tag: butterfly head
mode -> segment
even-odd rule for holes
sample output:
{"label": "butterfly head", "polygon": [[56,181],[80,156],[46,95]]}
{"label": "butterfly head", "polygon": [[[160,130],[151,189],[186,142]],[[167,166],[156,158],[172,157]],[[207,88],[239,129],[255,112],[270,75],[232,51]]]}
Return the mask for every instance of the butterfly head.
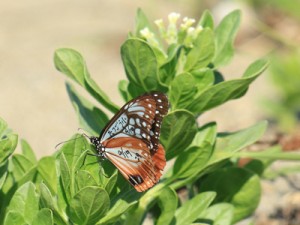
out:
{"label": "butterfly head", "polygon": [[95,146],[96,150],[99,154],[100,156],[104,156],[105,148],[100,141],[101,140],[97,137],[91,137],[89,138],[91,143]]}

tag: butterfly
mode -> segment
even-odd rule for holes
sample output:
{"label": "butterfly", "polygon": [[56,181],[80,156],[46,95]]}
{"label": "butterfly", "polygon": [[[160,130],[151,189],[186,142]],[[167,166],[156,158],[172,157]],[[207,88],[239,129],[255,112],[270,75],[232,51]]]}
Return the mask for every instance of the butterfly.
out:
{"label": "butterfly", "polygon": [[164,147],[159,142],[160,131],[163,117],[168,113],[169,103],[167,96],[159,92],[152,92],[138,97],[125,104],[115,116],[114,116],[102,131],[99,137],[89,137],[90,141],[95,147],[98,156],[102,159],[107,159],[112,162],[124,177],[139,193],[147,190],[156,184],[159,180],[166,163]]}

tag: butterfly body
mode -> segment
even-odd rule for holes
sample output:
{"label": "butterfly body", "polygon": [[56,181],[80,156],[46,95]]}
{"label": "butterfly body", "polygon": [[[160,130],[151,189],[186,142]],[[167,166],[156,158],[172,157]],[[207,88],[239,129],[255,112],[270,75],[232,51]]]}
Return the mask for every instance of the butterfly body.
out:
{"label": "butterfly body", "polygon": [[130,101],[121,108],[119,112],[115,115],[104,129],[99,137],[90,137],[90,141],[95,147],[99,157],[102,159],[108,159],[116,166],[121,173],[138,192],[144,191],[155,185],[158,181],[166,164],[165,153],[163,147],[159,142],[160,128],[163,117],[167,114],[169,105],[167,97],[163,93],[157,92],[143,95]]}

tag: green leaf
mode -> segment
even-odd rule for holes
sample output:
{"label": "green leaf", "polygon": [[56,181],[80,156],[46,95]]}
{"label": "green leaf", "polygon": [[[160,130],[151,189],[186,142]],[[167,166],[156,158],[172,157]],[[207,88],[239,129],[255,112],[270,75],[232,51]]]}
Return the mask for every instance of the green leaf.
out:
{"label": "green leaf", "polygon": [[60,150],[60,151],[57,156],[58,157],[61,152],[63,152],[65,156],[67,163],[71,170],[72,171],[76,171],[80,169],[83,165],[83,163],[86,157],[86,153],[89,148],[90,148],[90,144],[87,141],[83,135],[77,134],[72,137],[71,137],[69,141],[64,144]]}
{"label": "green leaf", "polygon": [[32,182],[28,182],[20,187],[15,193],[10,202],[8,207],[8,211],[14,211],[20,213],[24,218],[26,222],[30,225],[38,211],[38,204],[39,198],[36,192],[36,188]]}
{"label": "green leaf", "polygon": [[158,72],[157,60],[154,52],[147,42],[140,39],[135,38],[133,39],[129,39],[125,41],[121,48],[121,54],[125,70],[127,76],[129,81],[142,88],[146,92],[153,90],[158,90],[159,85],[158,80],[158,76],[157,72]]}
{"label": "green leaf", "polygon": [[260,74],[264,72],[267,68],[269,64],[269,62],[263,59],[258,59],[249,66],[244,73],[242,77],[245,78],[249,78]]}
{"label": "green leaf", "polygon": [[204,28],[209,28],[213,30],[214,28],[214,22],[213,17],[209,10],[205,10],[202,14],[202,15],[198,23],[198,26],[202,26]]}
{"label": "green leaf", "polygon": [[4,225],[22,225],[26,224],[26,222],[22,214],[16,211],[12,210],[11,211],[7,211],[9,212],[7,213],[4,221]]}
{"label": "green leaf", "polygon": [[7,173],[8,168],[8,164],[7,162],[0,165],[0,190],[2,190],[2,187],[6,179],[8,172]]}
{"label": "green leaf", "polygon": [[122,97],[125,102],[128,102],[131,98],[130,94],[128,92],[128,88],[129,84],[128,80],[120,80],[118,84],[119,93],[120,93]]}
{"label": "green leaf", "polygon": [[161,142],[165,148],[166,152],[166,156],[167,160],[168,160],[174,157],[185,150],[185,148],[189,146],[193,139],[197,131],[197,124],[193,115],[189,112],[185,110],[177,110],[170,113],[164,117],[161,130],[161,134],[160,138]]}
{"label": "green leaf", "polygon": [[141,95],[145,93],[145,90],[140,86],[138,86],[131,82],[129,82],[128,86],[128,90],[130,97],[130,99]]}
{"label": "green leaf", "polygon": [[109,195],[111,193],[113,189],[116,184],[118,176],[118,172],[116,169],[115,171],[109,178],[105,185],[105,189]]}
{"label": "green leaf", "polygon": [[0,138],[1,136],[1,139],[4,134],[4,132],[7,128],[7,124],[0,116]]}
{"label": "green leaf", "polygon": [[34,163],[33,163],[27,158],[23,155],[18,154],[14,154],[12,157],[13,171],[14,178],[17,180],[20,180],[31,168],[35,167]]}
{"label": "green leaf", "polygon": [[97,186],[97,182],[96,181],[91,174],[87,171],[83,170],[80,170],[76,172],[75,181],[76,188],[76,192],[77,192],[84,188],[88,186]]}
{"label": "green leaf", "polygon": [[196,114],[200,114],[201,113],[224,103],[229,100],[238,98],[244,95],[247,91],[248,87],[267,67],[268,63],[264,60],[257,60],[248,67],[242,78],[221,82],[207,89],[200,94],[195,97],[195,98],[187,107],[188,110]]}
{"label": "green leaf", "polygon": [[176,70],[179,57],[182,47],[174,44],[172,45],[170,45],[168,49],[168,57],[160,67],[159,70],[159,80],[164,84],[169,86],[176,74]]}
{"label": "green leaf", "polygon": [[[63,218],[63,217],[59,211],[57,205],[52,196],[49,189],[48,188],[44,183],[41,183],[40,186],[40,202],[39,204],[42,209],[46,208],[51,210],[53,214],[53,219],[55,223],[55,224],[62,225],[67,225],[67,223]],[[59,196],[58,198],[60,198]]]}
{"label": "green leaf", "polygon": [[98,135],[108,122],[109,120],[106,114],[98,108],[96,107],[86,99],[79,95],[71,84],[67,83],[66,88],[73,106],[78,116],[80,124],[83,128],[85,130],[90,133],[94,135]]}
{"label": "green leaf", "polygon": [[0,163],[1,163],[7,159],[14,151],[17,145],[18,140],[18,136],[15,134],[8,134],[6,137],[0,140]]}
{"label": "green leaf", "polygon": [[195,80],[195,84],[198,90],[198,93],[196,94],[199,94],[205,90],[213,85],[215,80],[214,73],[211,69],[207,68],[202,68],[204,69],[201,69],[193,71],[190,72],[192,76],[193,76]]}
{"label": "green leaf", "polygon": [[201,185],[201,191],[205,193],[205,191],[214,191],[218,194],[214,202],[226,202],[231,203],[234,207],[234,213],[233,224],[240,220],[250,215],[255,210],[259,203],[261,193],[261,189],[259,177],[255,174],[250,171],[240,168],[226,168],[220,170],[214,171],[214,173],[210,174],[202,180]]}
{"label": "green leaf", "polygon": [[63,73],[83,87],[100,103],[113,113],[117,112],[119,107],[112,103],[108,97],[100,88],[90,76],[87,67],[83,58],[80,53],[72,49],[64,48],[55,51],[54,58],[55,67],[61,72]]}
{"label": "green leaf", "polygon": [[218,203],[220,204],[215,204],[210,207],[205,211],[201,214],[201,218],[204,218],[205,220],[209,220],[214,222],[212,223],[215,225],[231,225],[232,223],[233,216],[234,212],[234,208],[231,204],[225,203]]}
{"label": "green leaf", "polygon": [[145,28],[147,27],[152,33],[153,28],[152,30],[152,28],[151,24],[150,24],[148,19],[144,12],[143,13],[142,9],[138,8],[135,20],[135,35],[136,37],[140,37],[141,36],[140,31]]}
{"label": "green leaf", "polygon": [[233,156],[235,152],[237,152],[242,149],[257,141],[264,133],[267,127],[267,123],[266,121],[262,121],[262,122],[256,124],[251,127],[232,133],[229,133],[219,134],[217,140],[216,145],[213,156],[211,158],[209,163],[210,165],[212,164],[231,157]]}
{"label": "green leaf", "polygon": [[184,203],[181,207],[177,209],[175,213],[175,217],[176,225],[188,225],[195,221],[204,210],[206,210],[211,203],[214,199],[216,195],[214,192],[206,192],[198,194],[191,199]]}
{"label": "green leaf", "polygon": [[188,72],[194,70],[200,69],[206,67],[211,61],[214,55],[215,48],[213,40],[214,40],[213,34],[212,30],[208,28],[204,28],[199,34],[197,38],[194,43],[194,47],[191,50],[187,55],[186,63],[184,66],[184,71]]}
{"label": "green leaf", "polygon": [[29,181],[34,181],[34,179],[36,176],[37,170],[36,166],[31,167],[27,172],[26,170],[26,172],[17,182],[17,187],[19,187],[28,182]]}
{"label": "green leaf", "polygon": [[34,152],[31,147],[26,140],[22,139],[21,142],[22,153],[23,153],[25,157],[29,159],[31,162],[35,164],[36,162],[37,164],[37,160]]}
{"label": "green leaf", "polygon": [[41,208],[48,208],[52,210],[55,210],[55,205],[53,199],[53,198],[50,191],[47,186],[43,183],[40,183],[40,202],[39,204]]}
{"label": "green leaf", "polygon": [[240,10],[236,10],[226,15],[215,30],[215,44],[216,48],[215,55],[213,62],[216,69],[220,66],[227,64],[232,58],[234,54],[234,49],[233,44],[240,22],[241,13]]}
{"label": "green leaf", "polygon": [[200,146],[204,144],[204,142],[206,142],[210,144],[212,146],[214,145],[217,134],[217,126],[215,122],[211,122],[199,128],[196,135],[195,136],[193,141],[191,144],[191,146]]}
{"label": "green leaf", "polygon": [[209,143],[205,142],[202,146],[193,146],[188,149],[180,154],[179,155],[176,160],[173,169],[173,176],[180,179],[180,178],[184,178],[191,177],[191,176],[199,174],[200,171],[204,168],[210,157],[212,152],[212,147]]}
{"label": "green leaf", "polygon": [[85,224],[94,224],[101,218],[105,215],[108,210],[110,205],[110,201],[107,192],[103,189],[98,187],[90,186],[91,187],[86,187],[77,192],[73,198],[71,199],[68,213],[70,218],[72,222],[84,225]]}
{"label": "green leaf", "polygon": [[189,73],[186,72],[179,75],[175,77],[175,78],[172,82],[170,88],[169,98],[173,109],[184,109],[190,102],[193,98],[193,97],[197,92],[197,88],[195,84],[196,84],[194,77]]}
{"label": "green leaf", "polygon": [[43,208],[45,209],[41,209],[37,214],[32,223],[32,225],[52,225],[54,224],[53,219],[53,215],[51,210],[49,209]]}
{"label": "green leaf", "polygon": [[[114,223],[119,220],[120,220],[120,217],[130,210],[135,204],[136,206],[137,201],[133,200],[132,202],[131,199],[127,197],[124,198],[119,198],[115,203],[109,210],[106,215],[97,222],[97,224],[102,225],[107,224]],[[131,191],[131,193],[134,193],[136,191]]]}
{"label": "green leaf", "polygon": [[157,199],[159,208],[160,208],[161,212],[155,224],[157,225],[161,225],[170,224],[173,218],[177,208],[178,203],[178,199],[177,195],[175,191],[169,187],[166,187],[162,190],[161,190],[160,194]]}
{"label": "green leaf", "polygon": [[71,176],[71,173],[70,168],[68,164],[65,156],[63,152],[62,154],[60,154],[59,162],[60,168],[60,176],[62,183],[63,188],[68,200],[75,194],[74,191],[75,191],[74,188],[72,181],[74,181],[73,174]]}
{"label": "green leaf", "polygon": [[55,163],[55,158],[52,156],[47,156],[42,158],[41,158],[38,163],[37,169],[42,179],[47,185],[50,189],[53,194],[56,193],[57,193],[57,176],[56,167],[54,166],[56,162]]}

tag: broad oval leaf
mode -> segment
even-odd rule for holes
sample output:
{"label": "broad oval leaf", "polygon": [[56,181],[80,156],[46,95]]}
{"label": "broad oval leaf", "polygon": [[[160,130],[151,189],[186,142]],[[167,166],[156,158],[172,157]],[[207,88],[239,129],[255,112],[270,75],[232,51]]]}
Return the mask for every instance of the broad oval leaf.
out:
{"label": "broad oval leaf", "polygon": [[214,39],[212,30],[208,28],[204,28],[199,34],[197,38],[193,44],[194,44],[194,46],[187,55],[186,63],[185,63],[184,67],[184,71],[188,72],[194,70],[200,69],[205,67],[210,63],[213,58],[215,49],[214,43]]}
{"label": "broad oval leaf", "polygon": [[27,158],[33,163],[35,163],[33,164],[37,163],[37,160],[34,152],[29,144],[26,140],[22,139],[21,142],[21,146],[23,155]]}
{"label": "broad oval leaf", "polygon": [[56,69],[66,75],[70,78],[75,81],[79,84],[84,87],[85,85],[85,77],[88,72],[85,61],[80,53],[72,49],[64,48],[55,51],[54,56],[54,61]]}
{"label": "broad oval leaf", "polygon": [[159,80],[164,84],[168,86],[170,85],[176,74],[177,65],[182,47],[175,44],[171,45],[170,45],[168,49],[168,57],[165,61],[160,67],[159,70]]}
{"label": "broad oval leaf", "polygon": [[32,169],[35,165],[27,158],[23,155],[19,154],[14,154],[11,159],[13,166],[13,173],[14,177],[17,181],[23,178],[24,174],[25,174]]}
{"label": "broad oval leaf", "polygon": [[37,213],[37,214],[32,223],[32,225],[53,225],[54,223],[53,218],[53,214],[51,210],[46,208],[42,209]]}
{"label": "broad oval leaf", "polygon": [[146,92],[153,90],[157,90],[159,85],[158,80],[158,73],[157,75],[158,69],[157,60],[154,52],[147,42],[136,38],[132,38],[125,41],[121,48],[121,54],[126,74],[129,80],[129,81],[142,88]]}
{"label": "broad oval leaf", "polygon": [[76,192],[77,192],[84,188],[88,186],[97,186],[97,182],[96,181],[90,173],[89,171],[84,170],[80,170],[76,172],[75,178]]}
{"label": "broad oval leaf", "polygon": [[91,134],[96,135],[98,135],[108,122],[109,120],[107,116],[103,111],[96,107],[90,102],[86,99],[79,95],[76,91],[73,86],[68,83],[67,82],[67,86],[66,86],[68,94],[73,106],[76,111],[79,121],[80,124],[82,128]]}
{"label": "broad oval leaf", "polygon": [[80,53],[72,49],[62,48],[55,51],[54,58],[55,67],[64,74],[75,81],[83,87],[98,101],[109,110],[114,113],[118,111],[118,106],[113,103],[104,92],[100,88],[92,78],[91,78],[84,60]]}
{"label": "broad oval leaf", "polygon": [[264,60],[257,60],[249,66],[242,78],[221,82],[209,88],[204,91],[193,100],[187,107],[187,109],[195,114],[199,114],[226,102],[226,101],[238,98],[245,94],[250,84],[267,68],[268,62]]}
{"label": "broad oval leaf", "polygon": [[39,199],[35,186],[32,182],[27,182],[18,189],[14,194],[10,202],[8,207],[8,211],[14,211],[20,213],[24,218],[26,222],[26,223],[31,224],[33,220],[39,209]]}
{"label": "broad oval leaf", "polygon": [[192,141],[191,146],[200,146],[206,142],[210,144],[212,146],[214,145],[217,135],[217,126],[215,122],[211,122],[211,123],[206,124],[198,129],[197,133],[194,138],[193,143]]}
{"label": "broad oval leaf", "polygon": [[68,164],[65,156],[63,152],[62,154],[61,152],[59,160],[60,173],[60,177],[63,189],[64,189],[64,192],[68,200],[70,200],[71,196],[75,195],[74,194],[74,188],[73,184],[74,178],[74,173],[72,173]]}
{"label": "broad oval leaf", "polygon": [[179,155],[176,160],[173,169],[173,175],[177,178],[185,178],[190,177],[196,175],[204,168],[210,157],[212,152],[212,146],[208,143],[206,142],[200,146],[193,146],[188,149],[180,154]]}
{"label": "broad oval leaf", "polygon": [[262,122],[256,124],[248,128],[232,133],[223,134],[219,134],[216,142],[216,146],[214,152],[214,153],[211,158],[209,163],[210,165],[223,160],[229,158],[233,156],[235,152],[237,152],[258,140],[264,133],[267,127],[267,123],[266,121],[262,121]]}
{"label": "broad oval leaf", "polygon": [[1,136],[1,139],[4,134],[4,132],[7,128],[7,124],[0,116],[0,138]]}
{"label": "broad oval leaf", "polygon": [[[40,186],[40,199],[39,204],[42,209],[46,208],[51,210],[53,214],[53,219],[56,225],[67,225],[67,223],[64,218],[62,214],[58,208],[57,204],[54,200],[47,186],[43,183],[41,183]],[[63,198],[62,196],[58,196],[58,200],[60,197]]]}
{"label": "broad oval leaf", "polygon": [[16,148],[18,140],[18,136],[15,134],[7,134],[5,138],[1,139],[0,140],[0,163],[1,163],[7,159],[14,151]]}
{"label": "broad oval leaf", "polygon": [[8,162],[6,162],[0,165],[0,190],[2,190],[2,187],[6,179],[8,172]]}
{"label": "broad oval leaf", "polygon": [[198,23],[198,26],[202,26],[204,28],[208,27],[209,28],[213,30],[214,28],[214,22],[213,17],[209,10],[205,10],[202,14],[202,15]]}
{"label": "broad oval leaf", "polygon": [[138,8],[136,15],[135,22],[136,23],[135,26],[135,35],[136,37],[140,37],[141,36],[140,31],[145,28],[147,28],[152,32],[154,32],[150,23],[147,17],[143,11],[141,10],[143,9]]}
{"label": "broad oval leaf", "polygon": [[214,173],[210,174],[202,180],[201,185],[201,191],[214,191],[218,194],[214,202],[218,203],[225,202],[231,203],[234,207],[234,213],[233,224],[240,220],[250,215],[255,210],[259,203],[261,192],[260,180],[258,176],[250,171],[242,168],[232,168],[232,167],[214,171]]}
{"label": "broad oval leaf", "polygon": [[227,64],[232,58],[234,54],[234,50],[233,45],[234,39],[237,33],[238,27],[239,27],[241,14],[240,10],[236,10],[226,15],[215,30],[215,42],[216,50],[215,55],[213,61],[215,69],[216,68],[220,67],[219,66]]}
{"label": "broad oval leaf", "polygon": [[204,69],[195,70],[190,72],[192,76],[193,76],[195,80],[195,84],[198,90],[197,95],[204,91],[206,89],[210,87],[214,84],[215,80],[214,72],[211,69],[207,68],[202,68]]}
{"label": "broad oval leaf", "polygon": [[110,200],[108,195],[106,191],[100,187],[90,186],[91,187],[86,187],[77,192],[73,198],[71,199],[68,211],[68,214],[72,222],[83,225],[89,224],[93,225],[101,218],[106,214],[110,206]]}
{"label": "broad oval leaf", "polygon": [[166,187],[160,191],[160,194],[157,199],[159,208],[160,208],[161,212],[155,224],[158,225],[165,225],[170,224],[173,218],[177,208],[178,203],[178,199],[177,195],[175,191],[169,187]]}
{"label": "broad oval leaf", "polygon": [[121,216],[130,210],[133,206],[137,204],[137,201],[128,201],[125,199],[119,198],[116,202],[109,210],[105,216],[100,219],[97,223],[97,224],[102,225],[113,223],[119,220]]}
{"label": "broad oval leaf", "polygon": [[215,192],[206,192],[198,194],[191,199],[184,203],[181,207],[176,210],[174,219],[176,224],[177,225],[188,225],[195,221],[200,216],[202,212],[207,209],[214,199],[216,195]]}
{"label": "broad oval leaf", "polygon": [[38,172],[42,179],[47,185],[50,189],[53,194],[56,193],[57,193],[57,176],[56,167],[52,165],[55,165],[55,158],[52,156],[47,156],[45,157],[44,157],[39,160],[37,168]]}
{"label": "broad oval leaf", "polygon": [[193,139],[197,131],[197,124],[195,119],[193,115],[189,112],[185,110],[177,110],[170,113],[164,117],[161,130],[161,134],[160,138],[161,142],[165,148],[166,152],[166,156],[167,160],[168,160],[176,156],[183,151],[189,146]]}
{"label": "broad oval leaf", "polygon": [[169,97],[171,105],[173,109],[183,109],[188,105],[189,105],[197,91],[196,83],[194,78],[191,74],[186,72],[178,75],[175,78],[172,82],[170,88]]}
{"label": "broad oval leaf", "polygon": [[26,224],[26,222],[23,215],[19,212],[12,210],[10,210],[10,212],[9,210],[5,216],[4,223],[2,224],[7,225],[22,225]]}
{"label": "broad oval leaf", "polygon": [[205,220],[209,220],[213,221],[213,224],[216,225],[231,225],[232,223],[234,212],[234,208],[232,204],[226,203],[219,203],[211,206],[203,213],[201,215],[201,220],[202,218]]}

